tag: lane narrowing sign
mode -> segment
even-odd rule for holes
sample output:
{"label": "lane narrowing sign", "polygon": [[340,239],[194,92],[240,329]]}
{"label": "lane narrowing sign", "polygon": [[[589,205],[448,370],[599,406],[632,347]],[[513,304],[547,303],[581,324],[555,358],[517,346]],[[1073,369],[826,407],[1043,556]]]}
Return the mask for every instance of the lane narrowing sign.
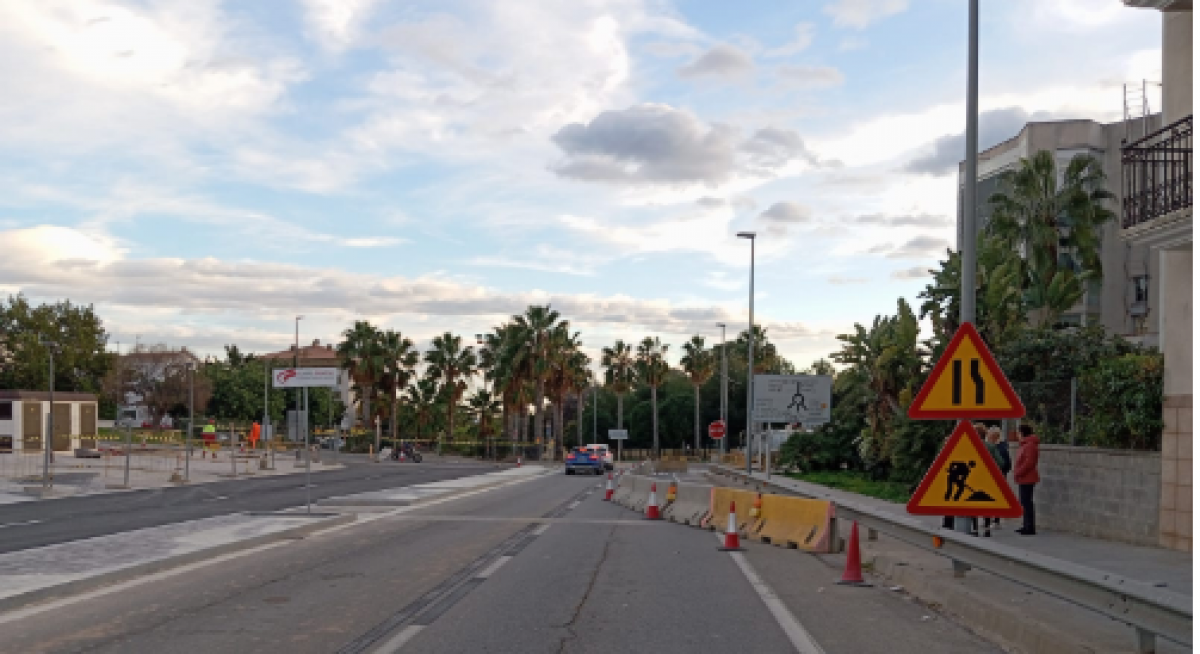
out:
{"label": "lane narrowing sign", "polygon": [[1025,416],[1025,408],[972,323],[963,323],[956,332],[944,353],[940,358],[909,408],[909,419],[990,419],[1019,418]]}

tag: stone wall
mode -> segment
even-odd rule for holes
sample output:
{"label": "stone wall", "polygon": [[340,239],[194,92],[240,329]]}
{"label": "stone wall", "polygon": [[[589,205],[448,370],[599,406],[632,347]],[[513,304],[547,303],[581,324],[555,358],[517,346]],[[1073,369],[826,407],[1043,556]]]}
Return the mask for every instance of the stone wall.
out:
{"label": "stone wall", "polygon": [[1161,478],[1161,454],[1149,452],[1052,445],[1042,445],[1039,466],[1041,480],[1035,491],[1037,529],[1068,531],[1087,536],[1151,546],[1159,546],[1159,517]]}

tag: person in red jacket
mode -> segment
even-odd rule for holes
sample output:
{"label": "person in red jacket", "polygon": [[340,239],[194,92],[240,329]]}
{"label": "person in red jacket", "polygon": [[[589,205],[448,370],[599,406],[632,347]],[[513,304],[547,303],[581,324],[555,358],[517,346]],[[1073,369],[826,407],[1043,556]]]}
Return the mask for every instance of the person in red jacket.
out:
{"label": "person in red jacket", "polygon": [[1020,435],[1019,447],[1014,472],[1014,479],[1018,485],[1019,497],[1023,512],[1023,526],[1015,531],[1019,534],[1024,535],[1036,535],[1035,511],[1033,498],[1035,485],[1040,481],[1038,471],[1039,445],[1040,441],[1029,425],[1021,425],[1019,429]]}

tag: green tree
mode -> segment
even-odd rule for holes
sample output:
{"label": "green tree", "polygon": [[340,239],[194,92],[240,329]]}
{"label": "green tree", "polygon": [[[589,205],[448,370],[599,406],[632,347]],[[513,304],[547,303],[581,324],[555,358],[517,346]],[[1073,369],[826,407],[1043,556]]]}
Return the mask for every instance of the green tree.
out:
{"label": "green tree", "polygon": [[55,341],[55,389],[72,392],[102,393],[104,378],[113,366],[113,356],[106,351],[109,337],[101,320],[91,306],[74,305],[68,300],[51,304],[33,305],[20,293],[0,303],[0,389],[35,390],[48,389],[49,355],[47,348],[39,343],[39,339]]}
{"label": "green tree", "polygon": [[[448,332],[434,338],[432,342],[433,349],[426,353],[425,360],[428,365],[427,375],[441,382],[443,395],[446,402],[446,435],[453,438],[454,431],[456,407],[466,389],[466,381],[477,373],[477,361],[472,347],[462,347],[462,338]],[[442,442],[439,438],[439,450]]]}
{"label": "green tree", "polygon": [[636,376],[634,352],[632,347],[621,340],[617,340],[612,347],[605,347],[602,351],[601,364],[605,369],[605,384],[616,394],[617,404],[616,429],[623,429],[623,405],[624,396],[632,389]]}
{"label": "green tree", "polygon": [[380,378],[379,385],[383,395],[389,400],[389,418],[391,438],[394,442],[398,437],[400,406],[404,398],[404,391],[410,384],[415,374],[416,367],[420,361],[420,355],[416,350],[412,341],[396,331],[386,330],[380,337],[380,344],[384,365],[383,373]]}
{"label": "green tree", "polygon": [[658,398],[658,389],[664,382],[670,367],[666,360],[668,345],[662,344],[658,337],[646,337],[640,343],[637,350],[636,370],[639,382],[650,389],[652,408],[651,413],[652,421],[652,447],[655,459],[660,457]]}
{"label": "green tree", "polygon": [[386,374],[388,362],[382,339],[382,333],[367,321],[355,321],[354,325],[343,333],[343,340],[336,347],[343,368],[347,370],[355,384],[356,392],[362,407],[362,419],[364,427],[371,428],[372,420],[376,414],[371,409],[371,402],[379,390],[379,384]]}
{"label": "green tree", "polygon": [[696,454],[700,453],[701,441],[700,388],[713,376],[715,369],[715,361],[712,352],[706,349],[704,338],[699,335],[695,335],[683,346],[684,354],[681,358],[680,365],[694,387],[694,433]]}
{"label": "green tree", "polygon": [[1075,305],[1083,295],[1083,282],[1101,278],[1100,238],[1103,225],[1116,216],[1109,207],[1116,197],[1106,189],[1106,178],[1101,161],[1089,154],[1075,155],[1060,174],[1053,153],[1043,150],[1029,158],[1020,160],[1018,167],[1001,174],[998,191],[989,198],[993,212],[986,229],[988,234],[996,237],[1009,249],[1022,255],[1023,271],[1029,306],[1040,314],[1039,325],[1051,326],[1064,311]]}
{"label": "green tree", "polygon": [[525,378],[531,380],[534,385],[535,434],[538,439],[544,437],[544,409],[546,381],[552,370],[551,356],[553,331],[559,323],[560,314],[549,306],[534,306],[527,307],[526,313],[512,317],[519,335],[514,344],[519,350],[515,355],[523,363],[525,370]]}

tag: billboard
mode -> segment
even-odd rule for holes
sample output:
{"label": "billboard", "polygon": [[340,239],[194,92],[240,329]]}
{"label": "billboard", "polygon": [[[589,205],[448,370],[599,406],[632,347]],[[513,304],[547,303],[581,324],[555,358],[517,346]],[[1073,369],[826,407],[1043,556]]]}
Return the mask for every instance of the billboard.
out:
{"label": "billboard", "polygon": [[754,402],[753,421],[771,423],[799,423],[806,427],[827,423],[830,419],[832,377],[824,375],[754,375]]}
{"label": "billboard", "polygon": [[274,388],[286,389],[308,387],[326,387],[335,388],[339,387],[340,368],[286,368],[273,370],[272,378]]}

